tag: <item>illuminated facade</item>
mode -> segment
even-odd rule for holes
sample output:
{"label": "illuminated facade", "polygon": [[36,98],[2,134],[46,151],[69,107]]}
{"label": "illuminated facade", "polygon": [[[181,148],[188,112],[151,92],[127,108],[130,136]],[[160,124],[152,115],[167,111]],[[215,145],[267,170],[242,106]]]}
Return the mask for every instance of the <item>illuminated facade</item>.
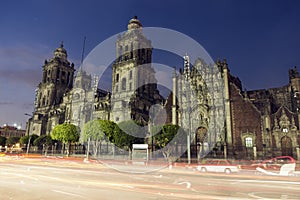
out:
{"label": "illuminated facade", "polygon": [[[152,49],[151,42],[143,35],[141,22],[135,17],[129,21],[127,31],[116,40],[116,59],[112,66],[112,92],[105,91],[98,88],[98,77],[93,77],[80,68],[76,74],[74,65],[67,60],[67,52],[62,45],[55,50],[53,58],[45,61],[43,68],[43,76],[36,92],[35,105],[33,115],[27,123],[27,133],[40,135],[49,134],[55,125],[66,122],[74,124],[82,128],[85,123],[91,119],[106,119],[118,122],[131,119],[147,124],[149,120],[149,108],[155,104],[163,105],[168,115],[166,122],[179,125],[188,131],[190,135],[192,152],[193,156],[197,156],[204,151],[207,145],[210,151],[209,156],[215,157],[256,158],[269,157],[277,155],[290,155],[299,159],[300,131],[300,78],[297,68],[289,70],[289,82],[285,87],[248,91],[244,90],[241,82],[238,78],[231,75],[226,61],[217,61],[214,67],[209,70],[200,58],[191,66],[188,55],[183,57],[183,66],[179,72],[174,71],[173,78],[173,91],[166,100],[158,92],[155,76],[155,71],[151,65],[152,59]],[[209,127],[218,127],[211,131]]]}

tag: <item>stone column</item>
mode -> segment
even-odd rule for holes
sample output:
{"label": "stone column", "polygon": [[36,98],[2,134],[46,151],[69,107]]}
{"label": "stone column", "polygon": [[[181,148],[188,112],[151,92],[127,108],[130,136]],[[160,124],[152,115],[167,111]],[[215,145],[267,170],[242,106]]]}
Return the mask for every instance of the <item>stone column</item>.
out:
{"label": "stone column", "polygon": [[227,67],[224,67],[223,74],[224,74],[224,78],[225,102],[225,111],[226,127],[227,137],[227,141],[226,141],[229,147],[232,147],[232,138],[231,121],[231,117],[230,100],[230,96],[229,92],[230,92],[228,75],[228,71]]}

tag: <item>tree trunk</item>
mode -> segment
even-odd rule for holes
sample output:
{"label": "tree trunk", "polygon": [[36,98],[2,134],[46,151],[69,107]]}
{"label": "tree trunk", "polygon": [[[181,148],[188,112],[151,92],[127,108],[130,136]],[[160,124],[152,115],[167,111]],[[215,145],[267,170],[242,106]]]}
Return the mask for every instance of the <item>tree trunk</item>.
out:
{"label": "tree trunk", "polygon": [[64,154],[65,144],[66,143],[62,143],[61,153],[63,157]]}
{"label": "tree trunk", "polygon": [[97,141],[94,141],[93,143],[94,157],[97,157],[98,151],[98,146],[99,146]]}
{"label": "tree trunk", "polygon": [[68,141],[67,146],[67,157],[69,157],[70,147],[70,143]]}
{"label": "tree trunk", "polygon": [[45,155],[44,153],[45,157],[47,156],[47,152],[49,147],[48,145],[45,145],[45,150],[44,148]]}
{"label": "tree trunk", "polygon": [[129,147],[128,156],[128,160],[132,160],[131,151],[132,153],[132,151]]}

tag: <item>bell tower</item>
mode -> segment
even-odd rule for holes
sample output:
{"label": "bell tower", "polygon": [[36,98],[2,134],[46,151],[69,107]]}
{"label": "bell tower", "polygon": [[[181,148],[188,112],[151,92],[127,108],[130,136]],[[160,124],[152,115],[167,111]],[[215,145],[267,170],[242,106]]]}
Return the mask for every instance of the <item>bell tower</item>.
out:
{"label": "bell tower", "polygon": [[70,63],[67,59],[67,51],[64,49],[63,42],[59,47],[55,49],[53,58],[45,61],[43,67],[43,73],[41,82],[40,82],[36,91],[35,103],[35,107],[33,115],[33,133],[38,135],[49,134],[53,127],[58,124],[63,123],[65,119],[64,113],[64,109],[62,105],[64,95],[68,92],[73,88],[74,64],[70,64]]}
{"label": "bell tower", "polygon": [[142,32],[142,24],[136,16],[130,20],[128,24],[128,30],[123,35],[119,35],[116,44],[116,60],[112,67],[112,117],[111,119],[116,122],[132,119],[143,123],[148,122],[148,115],[150,106],[156,101],[160,101],[162,99],[157,90],[157,82],[155,78],[155,72],[151,65],[152,57],[152,50],[151,41],[146,38]]}
{"label": "bell tower", "polygon": [[49,107],[57,105],[61,103],[62,99],[64,93],[70,90],[73,86],[74,64],[70,64],[67,59],[67,53],[63,46],[62,42],[60,46],[54,52],[54,57],[49,60],[45,60],[43,68],[43,73],[42,80],[38,87],[35,109],[41,111],[47,110]]}

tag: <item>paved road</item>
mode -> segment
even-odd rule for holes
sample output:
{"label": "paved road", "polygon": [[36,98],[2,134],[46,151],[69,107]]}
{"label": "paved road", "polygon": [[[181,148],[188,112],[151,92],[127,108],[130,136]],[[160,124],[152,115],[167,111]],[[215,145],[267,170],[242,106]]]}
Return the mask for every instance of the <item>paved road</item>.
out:
{"label": "paved road", "polygon": [[[165,169],[148,173],[137,174],[120,172],[97,163],[88,163],[59,160],[29,159],[13,159],[9,160],[0,160],[0,200],[51,200],[55,199],[68,200],[91,200],[95,199],[108,200],[142,200],[148,200],[206,199],[299,199],[300,195],[300,177],[282,177],[258,176],[251,173],[233,174],[227,175],[223,174],[207,173],[203,174],[189,169],[181,168]],[[132,167],[139,168],[139,166],[133,166]]]}

